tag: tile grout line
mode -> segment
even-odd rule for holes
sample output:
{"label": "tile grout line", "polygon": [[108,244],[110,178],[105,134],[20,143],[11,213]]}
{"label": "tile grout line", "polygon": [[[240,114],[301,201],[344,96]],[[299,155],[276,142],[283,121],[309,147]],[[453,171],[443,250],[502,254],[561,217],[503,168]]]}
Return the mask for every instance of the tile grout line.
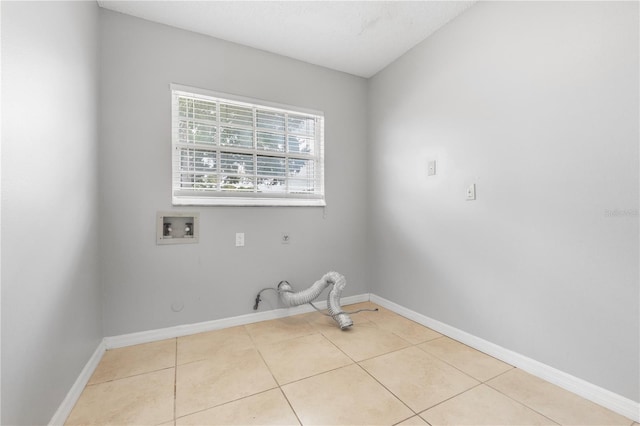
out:
{"label": "tile grout line", "polygon": [[[263,344],[259,344],[255,342],[251,333],[247,327],[249,325],[257,324],[285,319],[286,318],[277,318],[275,319],[266,320],[256,323],[243,325],[247,334],[248,334],[255,348],[257,349],[261,346],[279,343],[285,342],[299,338],[305,337],[310,335],[319,333],[319,331],[308,322],[310,321],[303,319],[305,323],[307,323],[311,328],[311,332],[301,335],[293,337],[288,337],[284,339],[278,340]],[[291,317],[285,317],[288,318],[295,318],[299,315],[295,315]],[[305,314],[298,314],[301,315],[307,315]]]}
{"label": "tile grout line", "polygon": [[[479,383],[463,391],[449,397],[423,410],[416,412],[416,416],[417,416],[424,421],[429,425],[432,425],[423,418],[420,414],[430,410],[439,405],[443,403],[459,396],[483,384],[483,382],[471,376],[463,371],[439,358],[435,356],[433,357],[444,362],[452,367],[456,370],[478,382]],[[436,339],[441,338],[437,336],[437,338],[425,341],[426,342],[417,343],[412,346],[419,350],[420,350],[428,355],[433,355],[417,346]],[[441,336],[442,337],[446,336]]]}
{"label": "tile grout line", "polygon": [[[473,376],[469,373],[456,366],[445,359],[439,356],[417,346],[428,342],[424,342],[419,344],[413,345],[418,349],[427,354],[441,361],[463,374],[477,381],[482,384],[516,368],[508,363],[503,363],[510,366],[511,368],[492,377],[488,379],[484,380],[479,379]],[[477,351],[483,354],[489,356],[489,355],[482,353],[484,352]]]}
{"label": "tile grout line", "polygon": [[[253,349],[257,351],[272,377],[277,387],[284,397],[299,423],[302,424],[300,418],[281,387],[327,373],[355,364],[390,393],[411,411],[414,414],[401,422],[416,416],[423,420],[419,413],[423,413],[445,402],[458,396],[502,375],[512,371],[515,367],[508,365],[512,368],[488,379],[483,381],[479,380],[456,367],[448,362],[444,359],[423,349],[418,347],[421,352],[440,360],[460,372],[479,382],[478,385],[472,387],[419,412],[413,410],[400,398],[363,367],[360,363],[379,357],[404,350],[413,346],[415,347],[446,336],[442,336],[414,343],[406,340],[406,339],[390,330],[386,330],[373,321],[369,321],[376,327],[388,332],[408,343],[409,345],[403,348],[393,350],[358,361],[355,360],[334,343],[322,330],[314,327],[306,317],[304,321],[311,326],[313,332],[296,338],[303,338],[310,335],[319,334],[326,341],[327,341],[348,359],[352,362],[350,364],[338,367],[290,382],[281,384],[275,377],[271,368],[266,361],[260,349],[251,333],[243,326],[247,335],[252,343]],[[176,404],[177,394],[178,338],[175,338],[174,383],[174,410],[173,421],[175,426],[177,419]],[[182,416],[183,417],[218,407],[253,396],[267,392],[276,388],[272,388],[267,390],[239,398]],[[530,409],[555,423],[555,421],[545,416],[523,403],[505,395],[520,405]],[[276,343],[284,343],[295,338],[273,342]],[[160,371],[165,369],[163,369],[153,371]],[[498,390],[491,387],[491,389]]]}
{"label": "tile grout line", "polygon": [[399,422],[394,424],[393,426],[397,426],[406,421],[415,417],[417,417],[421,420],[428,426],[432,426],[432,424],[427,421],[418,414],[414,414],[414,415],[403,420]]}
{"label": "tile grout line", "polygon": [[173,366],[168,366],[170,367],[165,367],[139,373],[133,374],[126,376],[112,379],[100,382],[95,383],[87,384],[84,389],[108,383],[115,382],[122,380],[145,375],[162,371],[174,368]]}
{"label": "tile grout line", "polygon": [[[341,366],[307,376],[281,384],[276,379],[276,383],[281,387],[295,383],[330,372],[358,363],[338,347],[327,337],[318,329],[314,334],[318,334],[336,348],[340,352],[350,360],[351,360],[351,363],[346,365]],[[263,359],[269,369],[270,369],[264,358]],[[282,342],[277,342],[273,344],[281,343]],[[300,337],[306,337],[310,335],[305,336]],[[293,340],[292,338],[288,340]],[[274,378],[275,381],[275,375]]]}
{"label": "tile grout line", "polygon": [[413,345],[409,344],[411,345],[397,349],[394,349],[387,352],[381,353],[377,355],[366,358],[363,359],[359,361],[354,362],[359,363],[371,360],[382,356],[389,355],[396,352],[400,352],[401,351],[409,348],[413,346]]}
{"label": "tile grout line", "polygon": [[[376,320],[368,320],[379,328],[388,332],[406,341],[415,346],[435,340],[447,336],[445,336],[438,332],[417,322],[412,320],[390,310],[390,315],[394,315],[411,322],[415,324],[416,326],[424,328],[432,331],[438,334],[438,336],[416,343],[414,343],[392,330],[381,327]],[[377,306],[382,307],[378,305]]]}
{"label": "tile grout line", "polygon": [[[265,365],[274,379],[277,386],[275,387],[247,395],[227,401],[211,406],[188,413],[174,418],[177,420],[194,414],[199,413],[215,408],[219,407],[238,401],[251,397],[262,394],[275,389],[279,387],[278,383],[275,379],[264,359],[261,354],[250,333],[245,329],[247,335],[251,341],[253,348],[247,349],[245,351],[255,350],[259,354]],[[179,365],[182,366],[213,359],[214,358],[204,358],[199,360],[189,362]],[[240,327],[244,327],[244,325]]]}
{"label": "tile grout line", "polygon": [[516,369],[518,369],[517,367],[513,367],[512,369],[505,371],[489,379],[484,382],[486,384],[488,384],[488,382],[498,378]]}
{"label": "tile grout line", "polygon": [[[380,382],[365,369],[353,358],[343,350],[334,342],[330,338],[330,337],[324,334],[321,329],[317,331],[321,334],[325,340],[326,340],[342,353],[348,358],[352,361],[352,364],[325,371],[312,376],[306,377],[286,384],[298,382],[309,378],[314,377],[353,365],[357,366],[376,382],[379,384],[405,406],[414,414],[406,419],[399,421],[401,422],[417,415],[418,414],[401,399]],[[392,351],[376,356],[380,356],[401,350],[411,346],[413,344],[407,341],[403,338],[397,335],[392,332],[390,333],[407,342],[410,346]],[[367,320],[370,322],[377,328],[379,328],[378,324],[373,321]],[[367,358],[368,359],[376,358],[375,357]],[[311,325],[308,320],[306,321]],[[367,359],[359,361],[361,362]]]}
{"label": "tile grout line", "polygon": [[[510,366],[511,368],[485,380],[481,380],[462,370],[448,361],[444,358],[417,346],[419,345],[442,338],[447,338],[463,345],[475,351],[475,349],[468,346],[463,343],[443,335],[441,337],[417,344],[413,345],[416,347],[426,353],[445,363],[453,368],[479,382],[479,384],[462,392],[444,400],[433,406],[419,413],[423,413],[447,401],[463,394],[481,385],[485,385],[505,396],[517,403],[527,408],[544,417],[554,423],[561,424],[536,410],[532,407],[507,395],[487,383],[518,368],[503,362],[506,365]],[[493,359],[495,358],[483,352],[476,350],[476,351]]]}
{"label": "tile grout line", "polygon": [[[305,318],[305,322],[315,331],[315,334],[318,334],[336,348],[340,352],[353,362],[346,366],[342,366],[307,377],[284,384],[286,385],[298,382],[309,378],[314,377],[349,366],[354,364],[355,362],[352,358],[338,347],[328,337],[324,335],[321,330],[315,327],[310,321]],[[276,384],[277,382],[281,392],[287,401],[298,421],[300,425],[304,425],[301,420],[279,382],[276,379]]]}
{"label": "tile grout line", "polygon": [[[464,394],[483,385],[488,387],[491,389],[496,391],[509,399],[522,406],[538,414],[547,419],[558,426],[562,425],[551,418],[541,413],[529,406],[507,395],[492,387],[485,382],[481,382],[476,385],[464,391],[450,397],[424,410],[419,412],[418,415],[422,418],[421,414],[425,413],[430,410]],[[500,374],[501,375],[507,372]]]}
{"label": "tile grout line", "polygon": [[316,373],[312,375],[304,377],[279,385],[279,387],[286,386],[293,384],[312,378],[331,372],[356,364],[357,363],[351,363],[349,364],[333,368],[330,369],[322,372]]}
{"label": "tile grout line", "polygon": [[419,417],[418,415],[414,413],[413,415],[402,420],[393,424],[392,426],[397,426],[406,421],[412,418],[417,416]]}
{"label": "tile grout line", "polygon": [[320,333],[323,337],[325,339],[338,350],[348,358],[353,362],[351,363],[357,363],[351,356],[344,351],[327,336],[324,333],[320,332]]}
{"label": "tile grout line", "polygon": [[[488,383],[489,382],[500,377],[516,370],[519,370],[528,374],[527,372],[517,367],[513,367],[513,368],[497,375],[487,380],[484,384],[497,392],[537,413],[555,423],[559,425],[563,424],[559,421],[557,421],[525,403],[505,393],[501,390]],[[633,419],[629,419],[631,422],[629,426],[633,426],[637,423]],[[597,406],[610,410],[602,406],[591,401],[587,400]],[[573,395],[577,395],[571,392]],[[626,418],[626,416],[620,415]],[[551,383],[546,381],[545,381],[547,383]]]}
{"label": "tile grout line", "polygon": [[[414,414],[406,419],[420,415],[408,406],[405,402],[368,372],[360,363],[377,357],[386,355],[406,349],[412,346],[417,346],[434,339],[427,340],[417,343],[413,343],[396,334],[392,331],[382,328],[374,321],[367,320],[375,327],[388,332],[399,338],[410,345],[403,348],[393,350],[357,361],[339,347],[320,329],[313,326],[309,320],[305,319],[303,320],[312,327],[312,332],[295,338],[301,338],[311,335],[316,334],[321,336],[352,362],[347,365],[338,367],[290,382],[281,385],[275,377],[271,369],[264,358],[260,350],[260,346],[255,342],[254,338],[245,325],[243,327],[253,346],[253,349],[257,351],[272,377],[278,388],[284,397],[300,424],[302,423],[297,413],[281,387],[327,373],[355,364],[378,383],[411,411]],[[174,338],[175,342],[174,379],[174,408],[173,423],[176,424],[177,418],[177,396],[178,338]],[[180,418],[221,406],[253,396],[267,392],[276,388],[272,388],[253,394],[249,395],[196,411],[180,417]],[[167,369],[172,367],[160,369],[125,377],[124,378],[137,376]],[[276,341],[272,343],[281,343],[296,339],[294,338]],[[184,364],[191,364],[201,360],[197,360]]]}
{"label": "tile grout line", "polygon": [[408,418],[410,418],[418,414],[415,410],[414,410],[397,395],[389,389],[374,376],[362,366],[358,363],[355,364],[376,382],[379,384],[399,401],[410,410],[410,411],[414,414]]}
{"label": "tile grout line", "polygon": [[[441,336],[415,343],[408,342],[413,346],[427,354],[443,362],[467,376],[481,383],[486,383],[486,382],[502,375],[516,368],[512,365],[499,360],[492,356],[468,346],[461,342],[439,333]],[[485,380],[478,379],[445,359],[445,358],[421,348],[419,346],[444,338],[449,339],[479,353],[501,362],[511,368]],[[431,330],[436,331],[417,323],[420,326]],[[395,314],[404,318],[401,314]],[[400,338],[402,336],[396,335]],[[386,354],[382,354],[378,356],[385,355]],[[372,357],[371,359],[376,357]]]}
{"label": "tile grout line", "polygon": [[[484,380],[480,380],[447,361],[447,360],[418,346],[442,338],[449,338],[442,334],[440,336],[417,343],[411,343],[411,346],[415,347],[425,353],[445,363],[461,373],[477,381],[478,384],[446,399],[424,410],[417,412],[411,409],[407,404],[373,376],[363,367],[359,363],[395,352],[409,348],[404,348],[382,354],[363,360],[356,362],[366,372],[410,409],[419,417],[428,424],[431,424],[419,415],[430,410],[437,406],[442,404],[484,384],[492,389],[498,391],[486,383],[494,379],[515,369],[516,367],[506,363],[505,364],[510,366],[511,368],[488,379]],[[506,395],[505,395],[519,404],[541,415],[554,423],[559,424],[552,419],[535,410],[531,407]],[[387,330],[398,337],[407,340],[392,331]],[[478,350],[478,352],[494,359],[495,358]],[[450,339],[467,347],[469,346],[450,338]],[[371,321],[378,327],[380,326],[375,321]],[[426,328],[431,329],[420,324],[415,323]],[[404,318],[402,315],[395,313],[401,317]]]}
{"label": "tile grout line", "polygon": [[[402,350],[407,348],[413,345],[412,343],[401,337],[387,330],[381,329],[382,330],[390,333],[404,341],[410,345],[405,347],[397,349],[393,349],[387,352],[382,353],[363,359],[359,361],[356,360],[339,347],[331,340],[329,336],[326,335],[320,331],[321,334],[329,341],[348,357],[355,363],[357,363],[372,359],[381,356]],[[372,321],[370,321],[378,328],[380,327]]]}
{"label": "tile grout line", "polygon": [[[417,346],[446,336],[442,336],[438,337],[414,344],[405,339],[392,331],[386,330],[399,338],[408,342],[410,346],[381,354],[359,361],[354,361],[361,369],[395,397],[414,413],[414,415],[409,417],[410,418],[417,416],[429,424],[428,422],[421,417],[419,413],[423,413],[431,409],[436,406],[441,404],[462,394],[484,384],[484,381],[479,380],[465,372],[423,349]],[[478,382],[478,384],[446,399],[424,410],[417,412],[410,407],[397,395],[389,389],[381,382],[361,365],[359,364],[362,362],[386,355],[404,350],[411,347],[415,347],[426,354],[434,356],[434,358],[441,360],[463,374]],[[380,326],[374,321],[372,321],[376,327]],[[403,315],[395,314],[401,317]],[[421,324],[417,324],[423,327]]]}
{"label": "tile grout line", "polygon": [[[326,335],[319,329],[315,327],[306,319],[303,320],[312,327],[313,332],[306,335],[295,337],[300,338],[315,334],[319,334],[341,353],[347,357],[351,362],[350,364],[338,367],[282,384],[276,379],[271,369],[265,359],[260,349],[260,345],[256,344],[252,334],[243,326],[252,343],[271,375],[280,391],[284,397],[299,423],[303,425],[301,420],[282,387],[344,368],[354,365],[356,365],[377,383],[379,384],[406,407],[413,414],[407,418],[400,421],[400,422],[419,415],[400,398],[380,382],[358,363],[395,352],[417,345],[410,342],[398,335],[388,330],[385,330],[409,344],[409,346],[383,353],[372,357],[357,361],[339,347]],[[268,390],[233,400],[189,414],[190,415],[213,408],[218,407],[246,398],[275,389],[273,388]],[[285,342],[296,338],[274,341],[273,344]],[[380,327],[374,322],[369,320],[376,328]],[[425,343],[425,341],[417,344]]]}
{"label": "tile grout line", "polygon": [[422,348],[417,348],[429,354],[453,367],[458,370],[475,379],[483,383],[493,379],[503,374],[516,368],[518,368],[512,365],[498,359],[490,355],[469,346],[465,344],[447,336],[441,335],[442,336],[435,339],[433,339],[414,345],[416,346],[426,344],[442,338],[447,339],[464,346],[468,348],[473,351],[477,352],[512,368],[510,368],[500,373],[485,380],[481,380],[477,378],[472,376],[453,364],[443,357]]}
{"label": "tile grout line", "polygon": [[513,369],[503,373],[489,380],[483,384],[493,390],[513,401],[529,409],[556,424],[561,425],[562,423],[546,415],[534,408],[523,402],[518,400],[511,396],[492,386],[488,382],[507,373],[517,368],[515,366]]}
{"label": "tile grout line", "polygon": [[[391,351],[358,361],[357,361],[349,355],[338,346],[327,336],[319,330],[314,334],[319,334],[345,356],[351,360],[351,363],[349,364],[337,367],[308,376],[304,377],[282,384],[281,386],[284,386],[295,383],[314,377],[327,373],[341,369],[355,364],[356,365],[360,362],[368,360],[384,355],[399,351],[408,348],[409,346]],[[281,341],[275,343],[281,343]]]}
{"label": "tile grout line", "polygon": [[282,388],[283,387],[278,386],[278,389],[281,393],[287,402],[287,403],[292,411],[297,420],[300,425],[304,425],[303,424],[301,420],[291,403],[289,399]]}
{"label": "tile grout line", "polygon": [[[540,412],[534,408],[494,387],[490,382],[519,368],[502,361],[509,369],[484,380],[480,380],[452,364],[445,358],[420,347],[436,340],[447,338],[481,354],[500,361],[494,357],[447,336],[443,335],[416,343],[409,341],[391,330],[381,327],[376,321],[366,320],[372,325],[391,334],[408,343],[406,347],[396,349],[357,361],[344,351],[328,336],[330,328],[323,329],[315,326],[306,318],[300,318],[311,327],[312,331],[308,334],[266,344],[286,343],[296,339],[318,334],[352,362],[349,364],[334,368],[289,382],[281,384],[275,377],[270,367],[246,325],[242,325],[253,346],[270,373],[275,383],[276,387],[238,398],[181,416],[181,418],[205,411],[268,392],[277,388],[284,397],[299,423],[302,424],[301,420],[283,389],[284,386],[335,371],[355,364],[410,410],[413,415],[399,422],[401,423],[415,416],[429,424],[421,415],[426,413],[434,408],[477,388],[484,385],[504,396],[517,404],[530,410],[555,424],[561,423]],[[441,401],[421,411],[415,411],[364,367],[360,365],[367,361],[405,350],[413,346],[424,353],[448,365],[454,369],[478,382],[478,384]],[[179,337],[175,337],[174,363],[173,414],[173,425],[177,425],[177,391],[178,343]],[[167,370],[173,367],[166,367],[91,384],[87,384],[85,388]],[[629,426],[637,425],[633,420],[629,420]],[[263,321],[266,322],[276,321],[280,318],[277,318]],[[393,314],[405,319],[402,315],[391,311]],[[421,324],[416,324],[427,329],[433,330]],[[196,360],[185,364],[195,363],[202,360]]]}
{"label": "tile grout line", "polygon": [[[377,357],[382,356],[403,350],[413,346],[418,346],[391,331],[380,328],[378,324],[374,321],[368,320],[370,322],[377,328],[388,332],[408,343],[410,345],[403,348],[397,349],[357,361],[339,347],[330,338],[330,337],[321,332],[324,338],[327,340],[350,359],[362,370],[376,382],[379,384],[399,401],[411,411],[413,415],[399,422],[407,420],[415,416],[419,416],[419,414],[405,403],[401,398],[389,389],[374,376],[365,369],[360,363]],[[417,343],[419,344],[426,343],[425,342]],[[320,373],[317,375],[324,374],[325,373]],[[344,368],[343,366],[338,368]],[[329,371],[335,371],[336,369]]]}
{"label": "tile grout line", "polygon": [[428,411],[440,405],[457,397],[478,387],[484,385],[482,384],[484,383],[480,382],[479,383],[467,389],[449,397],[417,413],[417,415],[421,417],[420,414]]}
{"label": "tile grout line", "polygon": [[267,389],[256,393],[238,398],[206,408],[200,409],[196,411],[185,414],[178,417],[175,419],[182,419],[189,416],[213,409],[228,405],[232,403],[236,402],[272,391],[278,388],[273,388]]}
{"label": "tile grout line", "polygon": [[[371,376],[369,372],[360,365],[361,362],[405,349],[412,346],[418,347],[419,350],[445,363],[465,375],[477,381],[478,384],[464,391],[450,397],[428,408],[417,413],[407,406],[415,415],[410,417],[418,416],[423,420],[419,413],[424,413],[429,410],[484,384],[520,405],[529,409],[554,423],[557,423],[552,419],[539,412],[526,404],[507,395],[489,385],[488,382],[507,373],[517,368],[507,363],[504,364],[510,367],[509,369],[489,378],[485,380],[480,380],[450,363],[447,359],[430,352],[417,346],[439,339],[447,337],[443,335],[416,343],[408,342],[410,346],[374,356],[360,361],[356,361],[339,347],[320,329],[314,326],[308,319],[304,320],[313,328],[314,332],[296,338],[300,338],[315,334],[319,334],[349,359]],[[282,388],[283,386],[298,382],[309,378],[314,377],[349,366],[344,366],[338,367],[296,380],[282,384],[278,382],[263,356],[250,333],[247,332],[275,381],[279,389],[287,401],[299,422],[300,420],[298,416]],[[392,392],[373,376],[371,377],[405,405],[404,401]],[[385,330],[406,341],[406,339],[390,330],[387,330],[381,327],[374,321],[370,321],[374,326]],[[469,346],[454,339],[451,340],[467,347]],[[273,343],[282,343],[293,339],[286,339]],[[494,358],[484,352],[478,351],[479,353],[489,357]],[[395,314],[401,317],[403,315]],[[222,405],[234,401],[230,401]],[[245,397],[239,399],[247,398]]]}
{"label": "tile grout line", "polygon": [[[270,367],[266,361],[260,349],[253,338],[253,337],[245,327],[245,332],[248,334],[250,339],[259,355],[272,377],[277,386],[277,388],[283,396],[297,420],[300,425],[303,425],[297,413],[293,407],[289,399],[286,395],[282,388],[280,383],[275,377]],[[308,321],[304,321],[308,324]]]}
{"label": "tile grout line", "polygon": [[[367,375],[371,376],[363,367],[359,365],[357,361],[339,347],[328,336],[323,333],[321,329],[317,329],[310,321],[305,318],[304,320],[314,329],[314,334],[319,334],[327,341],[350,360],[351,360],[351,364],[338,367],[296,380],[287,383],[282,385],[276,380],[271,370],[259,349],[257,348],[264,362],[278,385],[278,387],[287,401],[297,419],[301,425],[303,424],[282,387],[283,386],[302,381],[310,378],[315,377],[353,365],[357,365],[360,369],[364,370]],[[374,378],[373,379],[378,383],[379,383],[397,399],[410,410],[414,414],[408,418],[410,418],[418,414],[406,405],[407,404],[390,391],[383,385]],[[379,326],[373,321],[368,321],[377,327]]]}

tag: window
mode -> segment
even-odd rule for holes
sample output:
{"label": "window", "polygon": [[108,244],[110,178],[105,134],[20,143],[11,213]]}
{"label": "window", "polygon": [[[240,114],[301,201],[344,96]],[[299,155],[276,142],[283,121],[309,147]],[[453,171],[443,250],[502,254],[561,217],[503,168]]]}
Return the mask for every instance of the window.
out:
{"label": "window", "polygon": [[171,85],[172,95],[172,201],[174,205],[257,205],[280,206],[324,206],[324,171],[323,148],[324,117],[322,113],[176,85]]}

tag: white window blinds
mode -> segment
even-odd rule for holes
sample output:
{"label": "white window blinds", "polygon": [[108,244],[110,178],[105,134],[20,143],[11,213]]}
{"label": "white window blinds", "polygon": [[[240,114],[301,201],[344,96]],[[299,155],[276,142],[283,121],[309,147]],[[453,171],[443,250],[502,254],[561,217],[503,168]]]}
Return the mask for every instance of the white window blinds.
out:
{"label": "white window blinds", "polygon": [[277,205],[324,206],[324,168],[323,145],[324,118],[322,113],[216,93],[171,84],[172,96],[172,197],[174,205]]}

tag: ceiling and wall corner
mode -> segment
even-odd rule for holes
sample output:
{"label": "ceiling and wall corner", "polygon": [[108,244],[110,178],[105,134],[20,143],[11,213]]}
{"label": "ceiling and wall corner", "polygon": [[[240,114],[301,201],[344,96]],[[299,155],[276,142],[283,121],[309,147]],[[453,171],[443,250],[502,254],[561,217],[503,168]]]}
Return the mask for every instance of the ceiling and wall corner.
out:
{"label": "ceiling and wall corner", "polygon": [[367,78],[374,75],[471,6],[476,1],[222,1],[130,1],[98,0],[101,7],[147,20],[203,34],[336,70]]}

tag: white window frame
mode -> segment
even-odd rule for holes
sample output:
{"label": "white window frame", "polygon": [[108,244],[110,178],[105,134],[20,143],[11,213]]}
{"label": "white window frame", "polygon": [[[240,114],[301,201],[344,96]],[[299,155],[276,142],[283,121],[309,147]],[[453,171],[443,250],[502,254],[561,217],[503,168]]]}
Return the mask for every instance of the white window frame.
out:
{"label": "white window frame", "polygon": [[[324,114],[318,111],[223,93],[171,83],[172,113],[171,117],[172,137],[172,171],[171,192],[173,205],[222,206],[325,206],[324,181]],[[315,122],[314,146],[311,154],[288,151],[287,122],[285,121],[284,139],[287,146],[283,151],[270,151],[258,150],[256,142],[257,138],[256,109],[284,114],[287,121],[289,114],[313,118]],[[216,126],[217,143],[213,144],[202,144],[180,141],[179,126],[181,119],[179,115],[179,97],[195,98],[217,103]],[[221,145],[219,140],[221,131],[220,103],[253,109],[253,126],[246,129],[253,131],[252,148],[245,148]],[[216,175],[217,188],[197,189],[183,189],[184,176],[189,174],[180,165],[185,163],[181,152],[187,148],[201,152],[216,153],[217,167],[210,175]],[[221,153],[230,154],[247,154],[253,156],[253,172],[250,176],[254,179],[253,189],[245,192],[225,190],[221,189],[222,170],[220,166]],[[283,178],[286,182],[286,192],[258,192],[258,155],[286,159],[287,169]],[[313,192],[303,193],[290,191],[288,183],[296,179],[288,174],[289,159],[313,161],[314,170]]]}

